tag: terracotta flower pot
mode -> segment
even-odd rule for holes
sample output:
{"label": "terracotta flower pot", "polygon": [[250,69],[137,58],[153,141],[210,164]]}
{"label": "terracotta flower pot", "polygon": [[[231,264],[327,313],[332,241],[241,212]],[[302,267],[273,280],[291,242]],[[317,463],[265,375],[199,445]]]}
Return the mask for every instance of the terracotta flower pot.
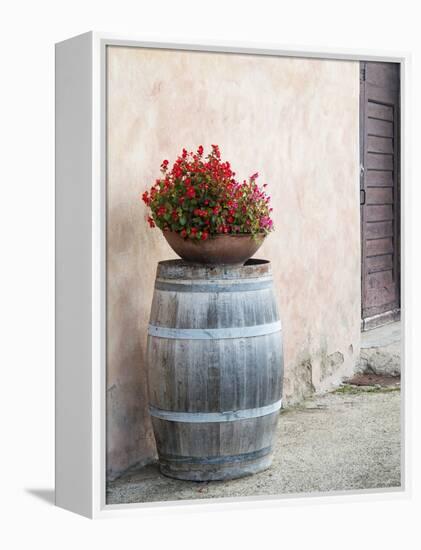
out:
{"label": "terracotta flower pot", "polygon": [[196,240],[181,237],[178,233],[164,230],[163,234],[168,243],[175,252],[183,259],[190,262],[215,265],[243,265],[260,248],[266,236],[264,233],[254,238],[249,234],[231,234],[211,236],[206,240]]}

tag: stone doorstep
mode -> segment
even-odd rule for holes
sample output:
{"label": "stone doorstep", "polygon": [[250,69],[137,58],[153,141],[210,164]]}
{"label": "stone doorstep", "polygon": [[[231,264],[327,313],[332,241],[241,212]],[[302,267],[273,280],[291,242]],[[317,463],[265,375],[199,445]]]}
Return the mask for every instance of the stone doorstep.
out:
{"label": "stone doorstep", "polygon": [[360,361],[357,370],[358,373],[370,374],[393,377],[399,376],[401,371],[401,323],[398,321],[361,333],[361,342]]}
{"label": "stone doorstep", "polygon": [[400,343],[401,339],[401,321],[396,321],[361,333],[361,349],[385,347],[396,343]]}

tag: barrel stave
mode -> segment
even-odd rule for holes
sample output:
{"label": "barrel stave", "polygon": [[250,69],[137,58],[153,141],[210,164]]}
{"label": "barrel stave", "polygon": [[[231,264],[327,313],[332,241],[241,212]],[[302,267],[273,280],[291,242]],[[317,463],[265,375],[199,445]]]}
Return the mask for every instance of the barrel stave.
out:
{"label": "barrel stave", "polygon": [[[182,292],[155,290],[152,306],[150,320],[151,325],[184,329],[205,329],[239,327],[269,324],[279,320],[273,288],[262,289],[262,290],[243,292],[205,292],[201,293],[191,292]],[[231,282],[230,284],[235,287],[235,283]]]}
{"label": "barrel stave", "polygon": [[148,348],[148,363],[154,366],[149,369],[149,382],[150,404],[161,409],[175,411],[204,412],[247,409],[265,406],[278,400],[282,387],[282,348],[280,344],[280,332],[254,338],[195,341],[169,339],[150,337]]}
{"label": "barrel stave", "polygon": [[190,423],[174,422],[152,417],[154,430],[156,434],[156,440],[161,456],[186,459],[193,457],[198,458],[202,457],[205,464],[208,457],[232,457],[255,452],[261,449],[267,449],[267,453],[273,444],[273,435],[279,413],[277,412],[262,417],[230,422]]}

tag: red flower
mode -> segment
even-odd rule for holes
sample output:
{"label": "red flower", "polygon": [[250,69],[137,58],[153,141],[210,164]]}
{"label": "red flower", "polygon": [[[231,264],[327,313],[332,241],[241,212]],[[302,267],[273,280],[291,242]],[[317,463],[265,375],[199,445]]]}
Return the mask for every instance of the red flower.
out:
{"label": "red flower", "polygon": [[[152,228],[156,225],[162,230],[174,231],[185,237],[207,239],[214,234],[243,233],[255,234],[261,232],[267,233],[273,229],[269,197],[264,190],[266,186],[259,186],[256,181],[258,176],[257,172],[241,183],[235,179],[235,174],[229,162],[222,161],[219,147],[214,143],[209,154],[204,158],[204,148],[200,144],[195,153],[184,148],[169,171],[169,161],[165,159],[161,164],[162,177],[157,179],[150,189],[141,195],[142,200],[150,209],[151,214],[147,221]],[[224,218],[221,224],[221,213]]]}
{"label": "red flower", "polygon": [[220,146],[212,144],[214,145],[210,146],[212,147],[213,153],[219,160],[220,157],[220,152],[219,147]]}

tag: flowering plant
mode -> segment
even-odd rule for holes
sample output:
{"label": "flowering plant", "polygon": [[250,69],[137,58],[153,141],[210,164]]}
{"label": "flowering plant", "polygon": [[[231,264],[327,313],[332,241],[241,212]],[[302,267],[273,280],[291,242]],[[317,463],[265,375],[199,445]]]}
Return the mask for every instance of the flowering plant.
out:
{"label": "flowering plant", "polygon": [[158,226],[161,230],[177,232],[181,237],[205,240],[211,236],[221,234],[266,234],[273,229],[273,223],[269,215],[272,210],[269,206],[270,198],[258,185],[256,181],[258,174],[253,174],[248,181],[238,182],[229,162],[222,162],[219,147],[213,144],[211,151],[205,158],[203,146],[199,146],[195,154],[184,149],[170,170],[168,160],[164,160],[161,165],[162,177],[156,180],[150,190],[143,193],[142,199],[151,210],[148,220],[150,227]]}

